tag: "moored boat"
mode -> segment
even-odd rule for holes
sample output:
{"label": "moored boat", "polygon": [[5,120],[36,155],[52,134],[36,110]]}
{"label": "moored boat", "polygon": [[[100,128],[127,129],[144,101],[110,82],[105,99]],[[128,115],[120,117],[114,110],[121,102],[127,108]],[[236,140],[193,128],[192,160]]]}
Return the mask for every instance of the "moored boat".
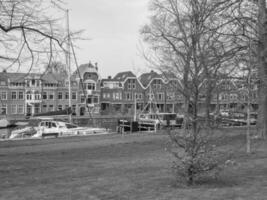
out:
{"label": "moored boat", "polygon": [[36,132],[36,131],[33,127],[27,126],[29,127],[25,127],[18,129],[12,131],[10,137],[9,135],[9,139],[16,139],[29,138],[35,134]]}
{"label": "moored boat", "polygon": [[31,137],[38,138],[52,137],[50,136],[57,137],[62,137],[71,136],[84,135],[103,134],[107,134],[109,131],[107,129],[103,128],[80,127],[76,125],[69,123],[61,121],[59,121],[51,119],[45,119],[40,122],[39,123],[36,134]]}

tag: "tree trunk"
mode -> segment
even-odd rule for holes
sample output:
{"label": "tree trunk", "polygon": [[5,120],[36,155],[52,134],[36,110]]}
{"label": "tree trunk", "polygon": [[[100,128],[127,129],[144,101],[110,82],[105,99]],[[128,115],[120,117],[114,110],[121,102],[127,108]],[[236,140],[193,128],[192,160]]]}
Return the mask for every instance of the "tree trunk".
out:
{"label": "tree trunk", "polygon": [[259,81],[258,102],[259,106],[258,115],[258,127],[263,137],[265,138],[267,133],[266,134],[267,120],[267,89],[266,85],[267,71],[267,64],[265,59],[267,56],[267,36],[266,34],[267,30],[267,26],[266,19],[267,21],[266,8],[266,4],[265,0],[260,0],[258,1],[259,11],[259,16],[258,23],[259,33],[258,54],[259,55],[258,59],[258,71]]}

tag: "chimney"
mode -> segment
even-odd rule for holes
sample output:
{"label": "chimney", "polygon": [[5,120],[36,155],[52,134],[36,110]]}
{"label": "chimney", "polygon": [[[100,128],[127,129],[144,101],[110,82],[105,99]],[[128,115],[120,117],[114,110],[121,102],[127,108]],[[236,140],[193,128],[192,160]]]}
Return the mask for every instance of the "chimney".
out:
{"label": "chimney", "polygon": [[108,79],[111,79],[111,76],[108,76]]}

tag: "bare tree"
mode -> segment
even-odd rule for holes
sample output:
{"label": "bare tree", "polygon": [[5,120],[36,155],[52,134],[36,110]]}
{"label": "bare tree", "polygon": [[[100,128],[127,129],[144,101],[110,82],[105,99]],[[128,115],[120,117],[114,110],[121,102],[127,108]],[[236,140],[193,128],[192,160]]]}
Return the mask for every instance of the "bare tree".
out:
{"label": "bare tree", "polygon": [[1,38],[0,43],[1,47],[0,54],[0,61],[2,69],[16,71],[21,71],[21,70],[30,72],[35,67],[39,68],[39,65],[45,63],[50,63],[54,57],[59,57],[64,50],[64,43],[66,39],[65,32],[61,27],[62,20],[60,20],[59,15],[55,16],[58,10],[55,4],[62,4],[61,0],[53,0],[49,1],[41,0],[0,0],[0,36]]}
{"label": "bare tree", "polygon": [[[173,73],[180,82],[182,87],[178,90],[184,97],[184,117],[185,123],[183,131],[169,132],[173,143],[171,151],[178,160],[177,165],[179,170],[184,174],[187,179],[189,184],[193,184],[196,176],[202,173],[212,171],[218,167],[224,160],[222,157],[218,158],[216,148],[213,147],[212,143],[214,135],[209,123],[209,118],[211,98],[219,77],[227,76],[236,71],[236,57],[241,56],[242,52],[247,49],[247,45],[244,41],[243,34],[243,30],[238,20],[233,15],[240,6],[239,1],[214,0],[153,0],[150,7],[153,13],[151,20],[149,25],[144,26],[141,32],[145,40],[150,46],[150,54],[146,58],[161,71],[166,74]],[[206,115],[204,122],[199,116],[201,109],[199,102],[201,94],[204,94]]]}

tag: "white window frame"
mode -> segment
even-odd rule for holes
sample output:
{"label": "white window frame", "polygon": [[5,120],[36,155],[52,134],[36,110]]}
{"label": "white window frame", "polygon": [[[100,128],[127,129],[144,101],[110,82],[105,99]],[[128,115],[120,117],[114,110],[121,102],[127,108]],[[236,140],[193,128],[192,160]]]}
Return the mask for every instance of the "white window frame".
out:
{"label": "white window frame", "polygon": [[[12,91],[11,94],[11,100],[16,100],[17,98],[17,92],[16,91]],[[13,98],[13,93],[15,93],[15,98]]]}
{"label": "white window frame", "polygon": [[18,106],[17,104],[17,114],[24,114],[24,105],[23,104],[19,104]]}
{"label": "white window frame", "polygon": [[[17,114],[17,105],[15,104],[11,104],[10,109],[11,107],[11,114]],[[15,110],[12,109],[15,108]]]}

